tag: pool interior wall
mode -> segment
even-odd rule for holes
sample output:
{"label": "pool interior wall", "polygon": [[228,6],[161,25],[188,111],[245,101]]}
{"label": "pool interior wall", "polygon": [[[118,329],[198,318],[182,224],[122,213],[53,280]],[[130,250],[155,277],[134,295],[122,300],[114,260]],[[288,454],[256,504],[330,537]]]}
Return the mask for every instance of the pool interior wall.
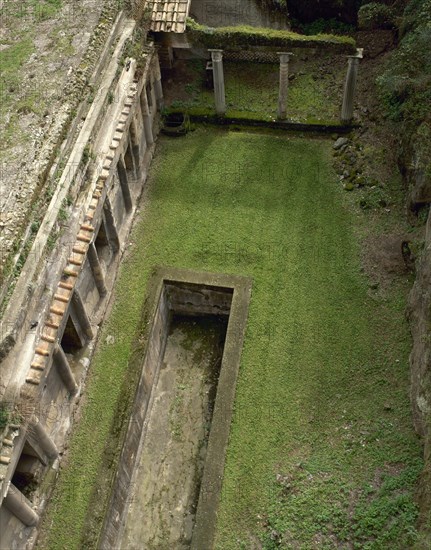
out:
{"label": "pool interior wall", "polygon": [[145,548],[173,548],[184,550],[190,547],[212,416],[226,333],[227,321],[226,316],[190,316],[173,314],[169,326],[167,341],[157,382],[154,387],[145,425],[143,446],[131,492],[129,508],[126,516],[121,548],[125,550]]}
{"label": "pool interior wall", "polygon": [[[188,548],[193,547],[192,538],[199,541],[209,524],[214,525],[219,491],[214,492],[210,500],[201,497],[207,495],[215,472],[223,468],[230,423],[229,410],[232,406],[236,377],[245,329],[245,323],[252,283],[246,278],[188,272],[174,269],[177,280],[156,277],[155,303],[145,356],[131,416],[98,546],[100,548],[159,548],[163,547]],[[213,411],[218,408],[215,437],[211,438]],[[223,375],[221,397],[217,392],[219,376]],[[198,523],[197,536],[194,532],[198,512],[201,519]],[[229,342],[230,351],[224,354],[224,345]],[[210,454],[210,465],[205,464]],[[141,512],[144,507],[146,520]],[[235,314],[231,319],[232,306]],[[207,453],[208,446],[214,450]]]}

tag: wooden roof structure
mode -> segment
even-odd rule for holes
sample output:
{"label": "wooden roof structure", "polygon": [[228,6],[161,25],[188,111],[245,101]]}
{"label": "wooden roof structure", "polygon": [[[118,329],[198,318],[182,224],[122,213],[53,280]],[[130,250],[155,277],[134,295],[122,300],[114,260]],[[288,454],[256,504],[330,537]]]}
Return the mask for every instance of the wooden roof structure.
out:
{"label": "wooden roof structure", "polygon": [[184,33],[186,29],[186,22],[189,12],[191,0],[146,0],[145,10],[151,11],[151,20],[150,29],[155,32],[163,32]]}

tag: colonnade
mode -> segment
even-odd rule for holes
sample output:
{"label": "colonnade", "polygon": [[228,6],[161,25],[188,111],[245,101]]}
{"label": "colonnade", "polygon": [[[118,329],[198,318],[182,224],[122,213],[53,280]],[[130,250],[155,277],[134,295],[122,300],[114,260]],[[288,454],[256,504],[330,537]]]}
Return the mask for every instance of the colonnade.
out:
{"label": "colonnade", "polygon": [[[343,100],[340,120],[342,124],[349,124],[353,120],[354,102],[358,71],[359,61],[363,56],[363,49],[358,49],[356,54],[347,56],[348,62],[347,73],[344,86]],[[212,61],[215,101],[216,115],[223,116],[226,112],[225,85],[224,81],[223,58],[223,50],[219,49],[209,49]],[[294,54],[291,52],[277,52],[279,57],[279,92],[277,114],[278,120],[285,120],[287,117],[288,93],[289,83],[289,64],[291,59]]]}

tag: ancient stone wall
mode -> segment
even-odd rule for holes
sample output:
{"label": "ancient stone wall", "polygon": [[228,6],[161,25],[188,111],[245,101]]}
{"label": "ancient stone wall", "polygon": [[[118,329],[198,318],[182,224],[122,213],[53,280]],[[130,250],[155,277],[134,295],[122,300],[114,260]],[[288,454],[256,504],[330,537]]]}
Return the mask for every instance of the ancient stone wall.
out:
{"label": "ancient stone wall", "polygon": [[421,520],[423,527],[431,530],[431,213],[428,218],[424,248],[418,268],[416,280],[410,295],[408,312],[413,338],[413,347],[410,358],[411,372],[411,394],[415,427],[418,433],[424,438],[425,466],[420,490]]}
{"label": "ancient stone wall", "polygon": [[[21,168],[15,173],[9,173],[16,165],[12,162],[8,169],[3,168],[3,179],[9,183],[1,190],[4,194],[0,214],[0,251],[0,319],[12,295],[12,290],[28,256],[35,237],[34,229],[40,222],[49,206],[49,198],[57,188],[62,168],[79,131],[79,127],[89,110],[91,103],[88,99],[100,84],[100,76],[106,65],[119,26],[124,18],[120,12],[118,0],[104,0],[101,4],[99,22],[93,30],[88,45],[79,64],[66,80],[62,90],[59,82],[58,96],[62,101],[55,105],[55,113],[52,113],[52,124],[46,129],[37,152],[25,151],[29,165],[25,174]],[[7,326],[6,320],[0,335],[0,359],[4,352],[4,347],[14,338]],[[20,196],[16,197],[18,187]],[[10,337],[5,340],[5,333]],[[33,162],[28,161],[34,156]]]}
{"label": "ancient stone wall", "polygon": [[[58,468],[58,459],[66,445],[73,417],[90,363],[99,324],[103,318],[128,234],[151,160],[158,128],[158,111],[162,104],[159,63],[153,44],[142,46],[139,64],[132,58],[123,59],[124,46],[132,36],[136,22],[124,19],[123,24],[114,27],[116,47],[106,58],[100,87],[80,128],[61,176],[52,207],[48,210],[15,290],[14,298],[7,312],[8,325],[2,327],[3,335],[12,335],[3,350],[1,369],[2,421],[7,413],[8,421],[0,427],[0,524],[3,545],[13,547],[19,539],[31,548],[37,535],[37,524],[47,502],[52,484],[41,482]],[[66,221],[60,211],[66,194],[73,201]],[[106,52],[113,45],[110,39]]]}

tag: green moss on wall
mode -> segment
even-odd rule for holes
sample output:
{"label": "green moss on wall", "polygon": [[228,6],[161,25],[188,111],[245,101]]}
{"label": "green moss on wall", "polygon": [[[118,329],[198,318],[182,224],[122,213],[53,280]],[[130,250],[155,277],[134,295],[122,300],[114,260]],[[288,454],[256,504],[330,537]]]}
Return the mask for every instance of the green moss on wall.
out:
{"label": "green moss on wall", "polygon": [[245,48],[256,46],[267,46],[281,48],[319,48],[330,49],[339,52],[351,53],[355,51],[356,45],[355,40],[350,37],[325,34],[320,34],[312,36],[303,35],[289,31],[247,26],[242,26],[211,28],[200,24],[190,18],[187,21],[187,33],[192,42],[199,43],[209,48],[225,48],[228,43],[230,48],[238,47]]}

